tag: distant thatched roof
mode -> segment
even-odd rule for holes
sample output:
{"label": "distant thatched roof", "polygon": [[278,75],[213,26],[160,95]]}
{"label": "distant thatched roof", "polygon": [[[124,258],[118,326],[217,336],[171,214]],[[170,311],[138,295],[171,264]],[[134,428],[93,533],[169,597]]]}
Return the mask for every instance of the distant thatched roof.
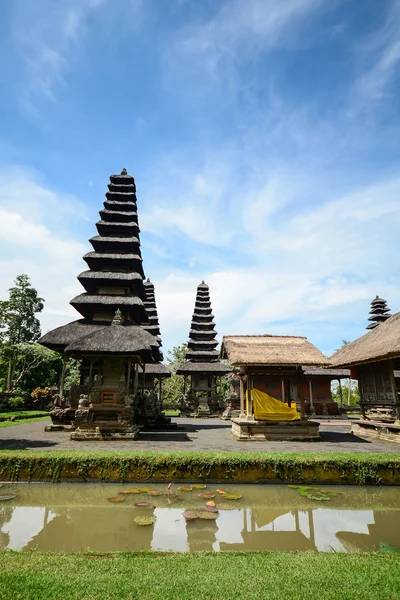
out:
{"label": "distant thatched roof", "polygon": [[65,348],[66,353],[93,354],[103,354],[124,355],[128,356],[137,355],[141,356],[143,360],[151,362],[159,359],[159,345],[153,336],[141,327],[136,325],[125,325],[112,323],[97,330],[74,341]]}
{"label": "distant thatched roof", "polygon": [[352,366],[368,362],[373,362],[391,358],[400,357],[400,311],[375,328],[353,342],[344,346],[334,353],[330,359],[333,366]]}
{"label": "distant thatched roof", "polygon": [[330,366],[329,359],[304,337],[263,335],[253,336],[239,335],[237,336],[224,336],[220,354],[222,358],[226,358],[235,366],[247,365],[260,366],[300,366],[304,365],[321,366],[323,365]]}
{"label": "distant thatched roof", "polygon": [[207,373],[214,374],[221,376],[230,372],[231,369],[218,361],[208,362],[194,362],[188,361],[183,364],[176,370],[177,374],[188,375],[193,372],[203,372]]}
{"label": "distant thatched roof", "polygon": [[[168,367],[161,363],[155,363],[153,364],[146,364],[145,369],[145,374],[154,375],[160,377],[170,377],[172,374],[171,370]],[[139,373],[142,373],[143,370],[141,364],[139,367]]]}
{"label": "distant thatched roof", "polygon": [[323,368],[317,367],[303,366],[303,371],[306,376],[326,376],[331,377],[335,379],[350,378],[350,369],[341,369]]}

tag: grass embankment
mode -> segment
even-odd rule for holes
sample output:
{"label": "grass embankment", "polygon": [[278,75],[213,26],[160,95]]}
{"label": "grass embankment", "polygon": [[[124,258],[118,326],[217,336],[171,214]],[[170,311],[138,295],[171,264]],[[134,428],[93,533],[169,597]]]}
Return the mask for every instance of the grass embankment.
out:
{"label": "grass embankment", "polygon": [[31,411],[18,411],[0,412],[0,422],[5,421],[13,417],[15,420],[21,420],[39,417],[49,417],[49,411],[33,410]]}
{"label": "grass embankment", "polygon": [[0,479],[7,480],[56,481],[69,480],[88,481],[92,480],[116,482],[129,481],[214,481],[292,483],[331,483],[369,485],[389,484],[400,485],[400,454],[302,453],[222,452],[130,452],[76,451],[72,452],[54,451],[13,451],[5,450],[0,452]]}
{"label": "grass embankment", "polygon": [[50,421],[50,417],[47,415],[48,416],[24,417],[21,419],[17,419],[13,421],[6,420],[0,421],[0,428],[4,428],[11,427],[24,424],[45,421]]}
{"label": "grass embankment", "polygon": [[114,554],[54,554],[2,552],[0,556],[0,599],[49,600],[59,600],[66,597],[70,600],[100,599],[127,600],[131,599],[150,600],[242,600],[302,600],[397,600],[400,596],[400,556],[392,555],[362,554],[264,553],[184,554],[180,555],[156,553]]}

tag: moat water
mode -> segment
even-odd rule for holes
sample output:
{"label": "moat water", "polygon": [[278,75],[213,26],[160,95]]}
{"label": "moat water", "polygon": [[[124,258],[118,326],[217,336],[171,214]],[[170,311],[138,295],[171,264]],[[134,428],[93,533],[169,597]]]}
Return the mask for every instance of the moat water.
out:
{"label": "moat water", "polygon": [[[279,551],[304,550],[324,552],[341,551],[347,552],[376,551],[385,546],[400,547],[400,488],[330,486],[310,487],[306,492],[281,485],[263,485],[207,484],[206,489],[178,490],[181,484],[174,484],[169,493],[176,493],[177,497],[164,495],[168,492],[166,484],[39,484],[22,484],[3,484],[0,488],[0,548],[25,551],[32,550],[62,552],[96,551],[100,552],[149,550],[182,552],[204,550],[224,551],[261,550]],[[185,511],[199,511],[210,501],[216,503],[210,520],[185,518]],[[149,487],[163,494],[151,496],[145,491],[139,494],[120,494],[127,489]],[[141,527],[134,520],[138,517],[155,517],[155,523]],[[242,497],[237,499],[227,499],[218,490]],[[135,507],[136,503],[150,503],[147,507]],[[215,495],[215,498],[202,498],[199,494]],[[123,498],[122,502],[109,501],[113,497]],[[326,499],[312,499],[309,495]],[[14,494],[15,498],[3,499]]]}

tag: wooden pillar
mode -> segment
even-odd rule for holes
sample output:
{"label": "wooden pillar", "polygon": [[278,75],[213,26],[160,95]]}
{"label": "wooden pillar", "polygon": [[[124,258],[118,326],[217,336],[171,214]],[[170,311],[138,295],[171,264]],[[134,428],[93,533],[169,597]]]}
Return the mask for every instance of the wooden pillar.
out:
{"label": "wooden pillar", "polygon": [[251,382],[251,374],[247,373],[246,376],[246,381],[247,399],[247,403],[246,420],[250,421],[254,421],[253,406],[252,395],[251,391],[252,387]]}
{"label": "wooden pillar", "polygon": [[306,419],[304,403],[304,395],[303,382],[300,378],[300,381],[298,387],[299,392],[300,408],[301,420]]}
{"label": "wooden pillar", "polygon": [[144,396],[145,384],[145,374],[146,376],[145,369],[145,363],[143,363],[142,366],[142,396]]}
{"label": "wooden pillar", "polygon": [[285,383],[283,377],[281,380],[281,392],[282,402],[286,403],[285,402]]}
{"label": "wooden pillar", "polygon": [[309,388],[310,406],[310,412],[311,416],[316,416],[315,413],[313,401],[313,396],[312,381],[313,380],[309,379]]}
{"label": "wooden pillar", "polygon": [[90,359],[89,373],[88,384],[88,393],[90,393],[93,383],[93,359]]}
{"label": "wooden pillar", "polygon": [[338,382],[339,391],[340,401],[340,407],[343,407],[343,392],[341,383],[341,379],[339,377]]}
{"label": "wooden pillar", "polygon": [[131,394],[130,393],[131,372],[132,360],[132,359],[130,356],[128,359],[128,363],[127,380],[127,386],[126,384],[127,391],[127,395]]}
{"label": "wooden pillar", "polygon": [[64,394],[64,385],[66,370],[67,361],[67,357],[64,353],[63,358],[63,362],[61,375],[60,384],[59,395],[62,397]]}
{"label": "wooden pillar", "polygon": [[160,410],[162,407],[162,377],[159,377],[159,395],[158,393],[159,398]]}
{"label": "wooden pillar", "polygon": [[138,386],[138,363],[135,363],[135,367],[134,386],[134,394],[135,398],[137,396]]}
{"label": "wooden pillar", "polygon": [[244,384],[243,377],[239,375],[240,389],[240,413],[239,417],[240,419],[244,419],[246,415],[245,408],[245,399]]}

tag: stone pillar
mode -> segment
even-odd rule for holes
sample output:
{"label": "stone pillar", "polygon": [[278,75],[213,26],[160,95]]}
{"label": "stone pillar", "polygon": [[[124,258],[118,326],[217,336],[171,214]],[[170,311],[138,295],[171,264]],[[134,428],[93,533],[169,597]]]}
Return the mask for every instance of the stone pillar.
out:
{"label": "stone pillar", "polygon": [[340,406],[342,409],[343,405],[343,392],[340,377],[338,380],[339,393],[340,399]]}
{"label": "stone pillar", "polygon": [[254,421],[253,407],[253,403],[251,389],[252,388],[251,383],[251,375],[247,372],[246,379],[247,403],[246,420],[249,421]]}

